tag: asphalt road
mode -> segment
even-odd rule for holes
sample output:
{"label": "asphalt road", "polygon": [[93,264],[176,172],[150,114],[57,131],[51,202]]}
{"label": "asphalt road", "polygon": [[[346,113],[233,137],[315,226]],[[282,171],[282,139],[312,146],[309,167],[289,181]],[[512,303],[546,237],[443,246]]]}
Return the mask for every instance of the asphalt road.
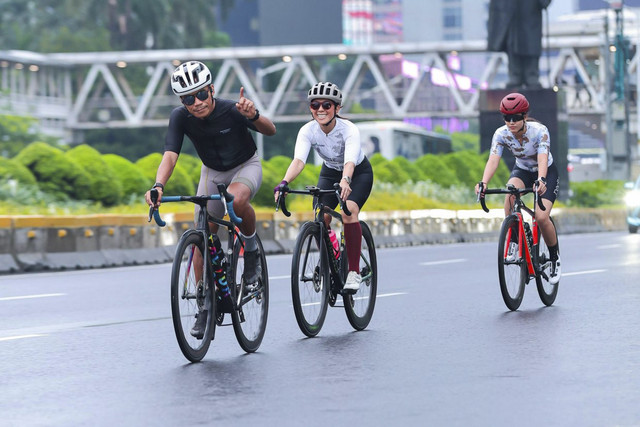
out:
{"label": "asphalt road", "polygon": [[520,311],[509,312],[502,301],[497,280],[496,242],[379,249],[379,288],[375,314],[367,331],[353,332],[341,307],[330,309],[323,329],[317,338],[307,339],[299,331],[292,311],[289,283],[290,255],[268,257],[271,289],[270,313],[266,335],[259,352],[247,355],[239,348],[231,327],[221,328],[203,363],[188,364],[176,344],[170,317],[169,294],[169,264],[111,269],[0,276],[0,426],[167,426],[216,425],[237,426],[364,426],[415,425],[444,426],[640,426],[640,236],[622,232],[560,236],[563,273],[556,305],[544,308],[533,284],[528,285]]}

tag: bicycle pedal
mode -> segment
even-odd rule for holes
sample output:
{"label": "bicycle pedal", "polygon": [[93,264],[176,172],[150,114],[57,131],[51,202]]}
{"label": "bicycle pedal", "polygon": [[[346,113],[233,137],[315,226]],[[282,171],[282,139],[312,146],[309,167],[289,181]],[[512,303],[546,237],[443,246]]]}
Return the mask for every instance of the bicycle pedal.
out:
{"label": "bicycle pedal", "polygon": [[340,294],[343,295],[353,295],[357,293],[357,290],[351,289],[342,289],[341,291],[340,289]]}

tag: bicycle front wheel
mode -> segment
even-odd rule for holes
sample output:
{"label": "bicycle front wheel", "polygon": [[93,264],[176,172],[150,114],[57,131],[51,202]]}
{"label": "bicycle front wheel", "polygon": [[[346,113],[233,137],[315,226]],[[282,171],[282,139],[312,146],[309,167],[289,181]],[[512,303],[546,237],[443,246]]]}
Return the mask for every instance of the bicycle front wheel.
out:
{"label": "bicycle front wheel", "polygon": [[365,329],[368,325],[372,317],[376,300],[377,290],[377,262],[375,246],[371,232],[366,222],[360,221],[362,232],[362,241],[360,261],[360,273],[362,281],[356,294],[343,294],[344,306],[348,320],[354,329],[359,330]]}
{"label": "bicycle front wheel", "polygon": [[268,273],[266,259],[261,241],[256,233],[256,239],[261,260],[262,272],[257,284],[249,286],[244,283],[242,277],[244,270],[244,252],[243,245],[240,239],[236,239],[234,246],[233,259],[233,270],[235,274],[235,286],[232,290],[232,296],[235,301],[235,308],[232,312],[232,323],[238,343],[245,352],[255,352],[261,344],[266,330],[269,304],[269,290]]}
{"label": "bicycle front wheel", "polygon": [[517,310],[522,302],[526,280],[528,275],[527,267],[524,258],[520,256],[520,249],[517,243],[515,243],[512,259],[509,260],[508,249],[513,240],[517,240],[519,225],[519,219],[514,215],[507,216],[502,225],[499,239],[498,254],[498,267],[500,286],[503,299],[508,308],[513,311]]}
{"label": "bicycle front wheel", "polygon": [[[537,266],[538,270],[536,276],[536,283],[539,296],[542,302],[547,306],[553,305],[557,295],[559,283],[554,285],[549,282],[552,268],[552,264],[549,253],[548,247],[539,228],[538,229],[538,244]],[[554,233],[556,233],[556,242],[557,240],[557,232],[552,218],[549,218],[554,226]]]}
{"label": "bicycle front wheel", "polygon": [[[208,285],[208,280],[204,266],[205,243],[202,234],[194,230],[190,230],[183,235],[177,245],[173,263],[171,279],[171,302],[172,316],[175,334],[180,348],[185,357],[192,362],[200,361],[208,351],[214,332],[215,325],[212,320],[215,316],[214,305],[207,289]],[[199,316],[207,316],[203,335],[196,337],[192,336],[191,332]]]}
{"label": "bicycle front wheel", "polygon": [[319,224],[312,222],[307,222],[302,226],[294,248],[291,274],[292,300],[295,316],[299,327],[304,334],[309,337],[316,336],[322,328],[327,312],[330,281],[329,261],[324,247],[321,243],[320,228]]}

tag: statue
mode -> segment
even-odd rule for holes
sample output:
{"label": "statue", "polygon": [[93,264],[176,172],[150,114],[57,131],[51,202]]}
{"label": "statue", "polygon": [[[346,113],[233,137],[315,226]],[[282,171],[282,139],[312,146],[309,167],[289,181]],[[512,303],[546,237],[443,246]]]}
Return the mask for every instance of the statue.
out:
{"label": "statue", "polygon": [[547,8],[552,0],[491,0],[489,6],[488,39],[487,47],[489,51],[507,52],[508,58],[509,80],[506,88],[540,88],[539,75],[539,60],[542,49],[542,10]]}

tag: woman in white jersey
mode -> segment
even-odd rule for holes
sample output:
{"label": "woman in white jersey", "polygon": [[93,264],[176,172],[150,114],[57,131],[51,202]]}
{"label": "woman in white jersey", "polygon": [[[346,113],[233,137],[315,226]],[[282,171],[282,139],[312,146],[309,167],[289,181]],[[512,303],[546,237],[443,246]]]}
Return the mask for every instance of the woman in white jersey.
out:
{"label": "woman in white jersey", "polygon": [[[556,235],[553,224],[550,220],[550,213],[558,193],[558,172],[550,150],[550,141],[548,129],[541,123],[527,117],[530,105],[526,97],[519,93],[511,93],[503,98],[500,105],[500,111],[503,115],[505,124],[496,130],[493,137],[489,158],[485,167],[482,181],[475,186],[476,195],[480,190],[480,183],[485,189],[497,169],[504,149],[509,149],[516,159],[515,165],[508,182],[518,188],[522,188],[536,186],[546,210],[536,209],[536,219],[550,252],[550,257],[553,263],[551,272],[550,283],[557,284],[561,273],[559,252]],[[507,195],[505,199],[505,215],[509,215],[513,200],[513,196]]]}
{"label": "woman in white jersey", "polygon": [[[334,184],[339,182],[341,189],[341,197],[352,215],[348,216],[342,213],[349,268],[349,272],[345,284],[345,289],[358,290],[361,281],[359,265],[361,246],[362,232],[358,218],[359,213],[370,194],[373,182],[373,173],[372,168],[362,149],[359,130],[353,123],[338,116],[342,102],[342,93],[335,84],[328,82],[318,82],[308,92],[309,109],[313,120],[305,124],[299,131],[295,146],[294,157],[281,183],[273,189],[276,201],[281,187],[291,183],[302,171],[312,147],[323,160],[323,162],[317,186],[322,189],[332,189]],[[324,195],[322,203],[334,209],[339,202],[334,195]],[[332,217],[325,216],[328,227]]]}

